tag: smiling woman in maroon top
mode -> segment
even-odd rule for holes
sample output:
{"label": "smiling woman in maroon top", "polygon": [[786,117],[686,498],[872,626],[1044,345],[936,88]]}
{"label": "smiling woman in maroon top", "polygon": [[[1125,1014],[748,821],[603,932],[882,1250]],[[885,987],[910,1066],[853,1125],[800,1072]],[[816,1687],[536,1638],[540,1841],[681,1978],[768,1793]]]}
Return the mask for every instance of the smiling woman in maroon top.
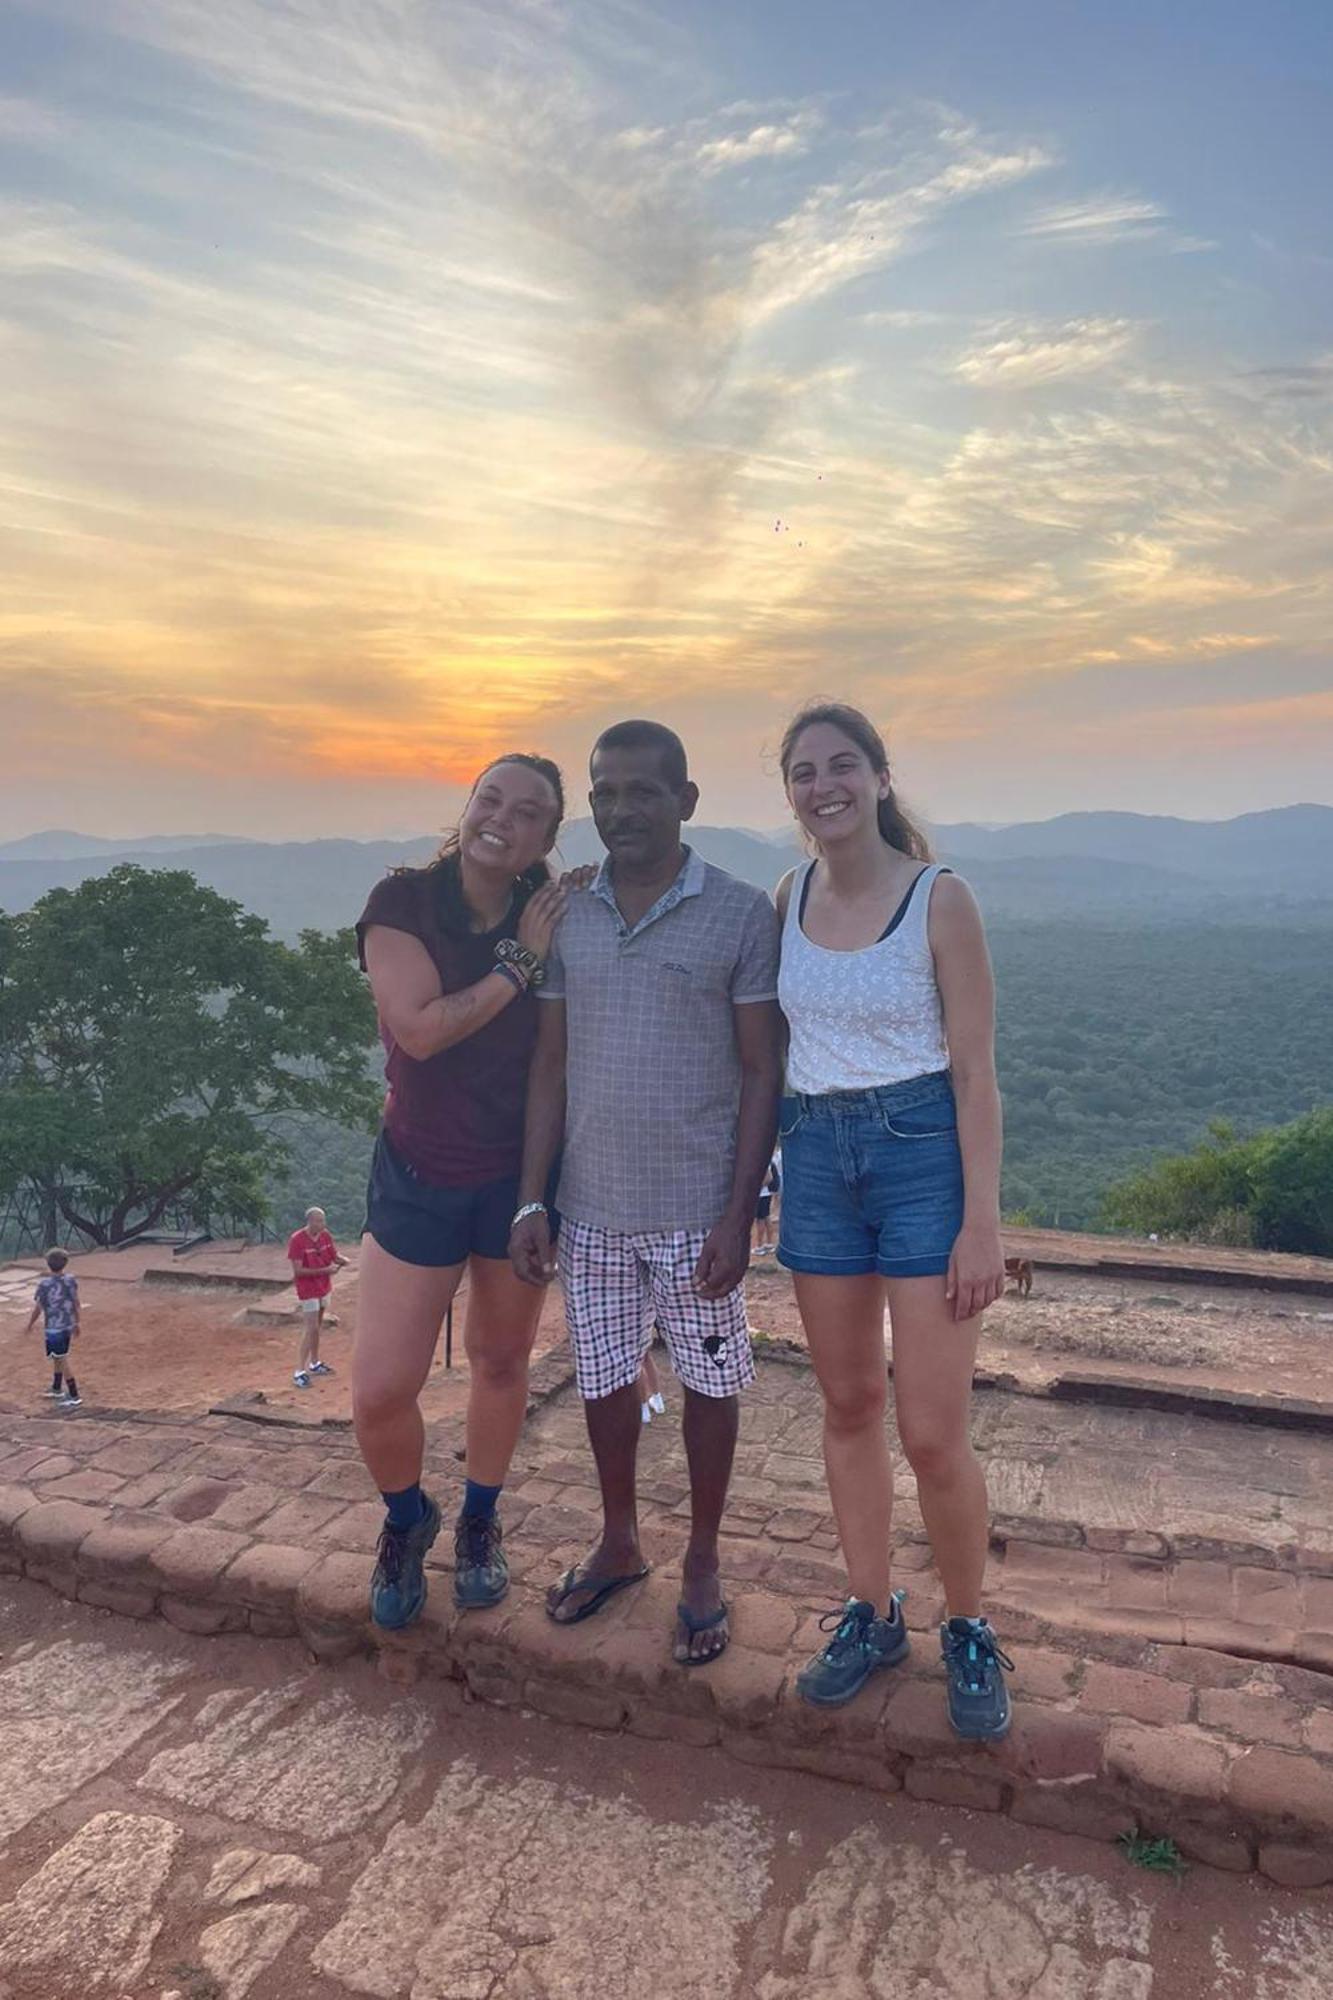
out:
{"label": "smiling woman in maroon top", "polygon": [[478,777],[456,833],[429,867],[397,871],[375,886],[357,929],[362,962],[371,979],[386,1055],[387,1097],[370,1180],[353,1372],[353,1403],[358,1443],[389,1510],[371,1588],[372,1614],[382,1626],[401,1627],[417,1618],[425,1599],[423,1560],[440,1527],[440,1508],[421,1490],[424,1436],[419,1404],[441,1325],[466,1268],[470,1278],[465,1340],[470,1370],[466,1492],[456,1529],[455,1597],[463,1607],[497,1603],[509,1585],[496,1505],[526,1408],[528,1367],[542,1296],[517,1280],[508,1261],[508,1237],[517,1199],[528,1069],[536,1030],[535,992],[565,903],[565,886],[552,880],[546,863],[564,811],[560,772],[548,759],[516,753],[497,760]]}

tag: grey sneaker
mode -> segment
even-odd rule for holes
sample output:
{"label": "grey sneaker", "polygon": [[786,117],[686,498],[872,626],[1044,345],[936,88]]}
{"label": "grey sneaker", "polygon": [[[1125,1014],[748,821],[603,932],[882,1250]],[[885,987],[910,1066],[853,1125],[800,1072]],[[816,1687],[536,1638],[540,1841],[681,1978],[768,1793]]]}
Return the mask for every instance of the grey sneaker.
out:
{"label": "grey sneaker", "polygon": [[68,1409],[75,1409],[82,1406],[82,1398],[77,1393],[63,1396],[61,1407]]}
{"label": "grey sneaker", "polygon": [[1013,1671],[1013,1663],[1000,1648],[992,1628],[985,1619],[952,1618],[940,1627],[941,1647],[948,1683],[948,1713],[954,1730],[967,1740],[997,1740],[1008,1734],[1011,1718],[1010,1701],[1003,1674]]}
{"label": "grey sneaker", "polygon": [[459,1608],[486,1608],[500,1602],[509,1590],[509,1568],[502,1550],[502,1528],[498,1513],[485,1517],[460,1513],[456,1524],[454,1596]]}
{"label": "grey sneaker", "polygon": [[877,1617],[870,1602],[852,1599],[821,1618],[821,1629],[834,1632],[828,1643],[797,1676],[797,1691],[806,1700],[817,1705],[841,1705],[853,1699],[875,1672],[899,1664],[910,1652],[910,1642],[901,1613],[898,1593],[894,1593],[889,1616]]}
{"label": "grey sneaker", "polygon": [[304,1389],[310,1387],[310,1376],[306,1371],[297,1369],[293,1375],[294,1385]]}
{"label": "grey sneaker", "polygon": [[425,1509],[421,1520],[408,1529],[398,1530],[386,1523],[380,1537],[370,1595],[372,1620],[384,1629],[397,1630],[412,1624],[421,1614],[427,1593],[423,1562],[441,1527],[440,1507],[424,1494]]}

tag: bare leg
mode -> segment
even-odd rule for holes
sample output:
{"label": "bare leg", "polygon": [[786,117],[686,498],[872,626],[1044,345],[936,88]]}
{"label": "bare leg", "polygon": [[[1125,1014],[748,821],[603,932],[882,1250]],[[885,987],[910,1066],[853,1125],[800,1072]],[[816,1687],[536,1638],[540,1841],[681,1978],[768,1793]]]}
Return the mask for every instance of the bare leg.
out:
{"label": "bare leg", "polygon": [[884,1341],[884,1280],[873,1274],[847,1277],[794,1273],[795,1292],[811,1356],[824,1400],[824,1454],[828,1484],[852,1596],[871,1603],[879,1614],[887,1612],[890,1589],[892,1474],[886,1433],[887,1365]]}
{"label": "bare leg", "polygon": [[526,1413],[529,1361],[546,1295],[516,1279],[508,1260],[473,1257],[470,1264],[470,1282],[464,1340],[470,1370],[466,1468],[468,1477],[486,1486],[503,1485]]}
{"label": "bare leg", "polygon": [[311,1364],[315,1352],[314,1335],[314,1327],[315,1315],[307,1312],[302,1305],[300,1309],[301,1327],[301,1336],[297,1368],[297,1372],[307,1372]]}
{"label": "bare leg", "polygon": [[428,1375],[441,1324],[463,1274],[463,1264],[445,1268],[417,1267],[393,1257],[368,1235],[362,1243],[358,1312],[352,1368],[353,1416],[362,1456],[378,1489],[397,1493],[419,1482],[423,1465],[424,1431],[417,1399]]}
{"label": "bare leg", "polygon": [[[719,1571],[718,1537],[729,1485],[739,1425],[739,1396],[709,1397],[685,1387],[683,1433],[690,1476],[691,1502],[691,1534],[683,1565],[682,1599],[697,1620],[715,1613],[723,1603]],[[673,1653],[678,1662],[709,1659],[724,1648],[730,1636],[726,1619],[692,1635],[683,1622],[678,1622]]]}
{"label": "bare leg", "polygon": [[558,1584],[547,1595],[548,1610],[558,1623],[571,1622],[593,1593],[609,1578],[630,1575],[644,1566],[638,1535],[635,1480],[636,1455],[642,1426],[637,1380],[604,1397],[584,1402],[585,1419],[597,1469],[603,1505],[603,1533],[597,1548],[577,1568],[575,1585],[557,1604]]}
{"label": "bare leg", "polygon": [[315,1313],[305,1315],[308,1329],[307,1344],[309,1360],[307,1364],[313,1368],[320,1360],[320,1337],[322,1332],[324,1319],[324,1300],[319,1299]]}
{"label": "bare leg", "polygon": [[971,1443],[969,1427],[972,1377],[982,1317],[955,1323],[946,1303],[943,1276],[887,1280],[893,1339],[895,1395],[899,1433],[903,1448],[916,1476],[920,1504],[950,1616],[978,1617],[988,1548],[988,1499],[984,1474]]}

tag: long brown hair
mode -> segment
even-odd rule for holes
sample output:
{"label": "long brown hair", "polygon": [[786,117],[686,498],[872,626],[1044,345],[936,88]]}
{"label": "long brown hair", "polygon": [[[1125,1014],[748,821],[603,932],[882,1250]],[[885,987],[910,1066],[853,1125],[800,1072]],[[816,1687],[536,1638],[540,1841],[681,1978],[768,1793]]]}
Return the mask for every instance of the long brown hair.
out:
{"label": "long brown hair", "polygon": [[[426,872],[437,872],[440,878],[442,914],[446,928],[468,928],[469,917],[463,896],[459,855],[459,829],[455,827],[448,831],[436,856],[426,867]],[[501,764],[518,764],[534,772],[547,782],[554,794],[556,803],[554,830],[558,831],[565,812],[565,797],[561,770],[551,759],[532,752],[510,752],[492,759],[478,774],[469,792],[469,801],[485,777]],[[517,878],[513,915],[517,917],[533,893],[554,879],[545,857],[540,857]]]}
{"label": "long brown hair", "polygon": [[[797,741],[806,728],[823,723],[836,728],[863,752],[877,775],[889,773],[888,755],[881,735],[866,715],[847,703],[828,701],[809,704],[797,713],[785,730],[780,748],[780,767],[786,784]],[[880,834],[886,844],[912,858],[929,863],[933,858],[930,842],[899,801],[891,782],[888,792],[877,802],[877,821]]]}

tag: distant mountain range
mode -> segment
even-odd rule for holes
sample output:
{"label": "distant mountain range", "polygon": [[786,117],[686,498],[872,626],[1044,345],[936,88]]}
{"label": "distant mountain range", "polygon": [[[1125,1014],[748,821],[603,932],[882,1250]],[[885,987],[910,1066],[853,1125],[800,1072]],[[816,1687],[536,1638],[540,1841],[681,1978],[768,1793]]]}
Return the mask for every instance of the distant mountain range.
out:
{"label": "distant mountain range", "polygon": [[[1110,921],[1265,920],[1278,916],[1333,918],[1333,807],[1298,805],[1212,823],[1124,813],[1078,813],[999,829],[965,823],[934,828],[936,850],[968,875],[989,915],[1002,920],[1092,918]],[[439,844],[434,836],[392,841],[256,842],[233,836],[157,836],[123,844],[70,832],[48,832],[0,845],[0,908],[20,912],[54,887],[69,887],[122,863],[187,869],[201,881],[266,918],[276,931],[289,937],[304,927],[331,928],[354,922],[370,886],[391,866],[427,860]],[[745,879],[770,890],[802,853],[794,833],[696,826],[688,837],[705,857]],[[562,834],[559,857],[568,865],[600,858],[601,849],[590,819],[569,821]]]}

